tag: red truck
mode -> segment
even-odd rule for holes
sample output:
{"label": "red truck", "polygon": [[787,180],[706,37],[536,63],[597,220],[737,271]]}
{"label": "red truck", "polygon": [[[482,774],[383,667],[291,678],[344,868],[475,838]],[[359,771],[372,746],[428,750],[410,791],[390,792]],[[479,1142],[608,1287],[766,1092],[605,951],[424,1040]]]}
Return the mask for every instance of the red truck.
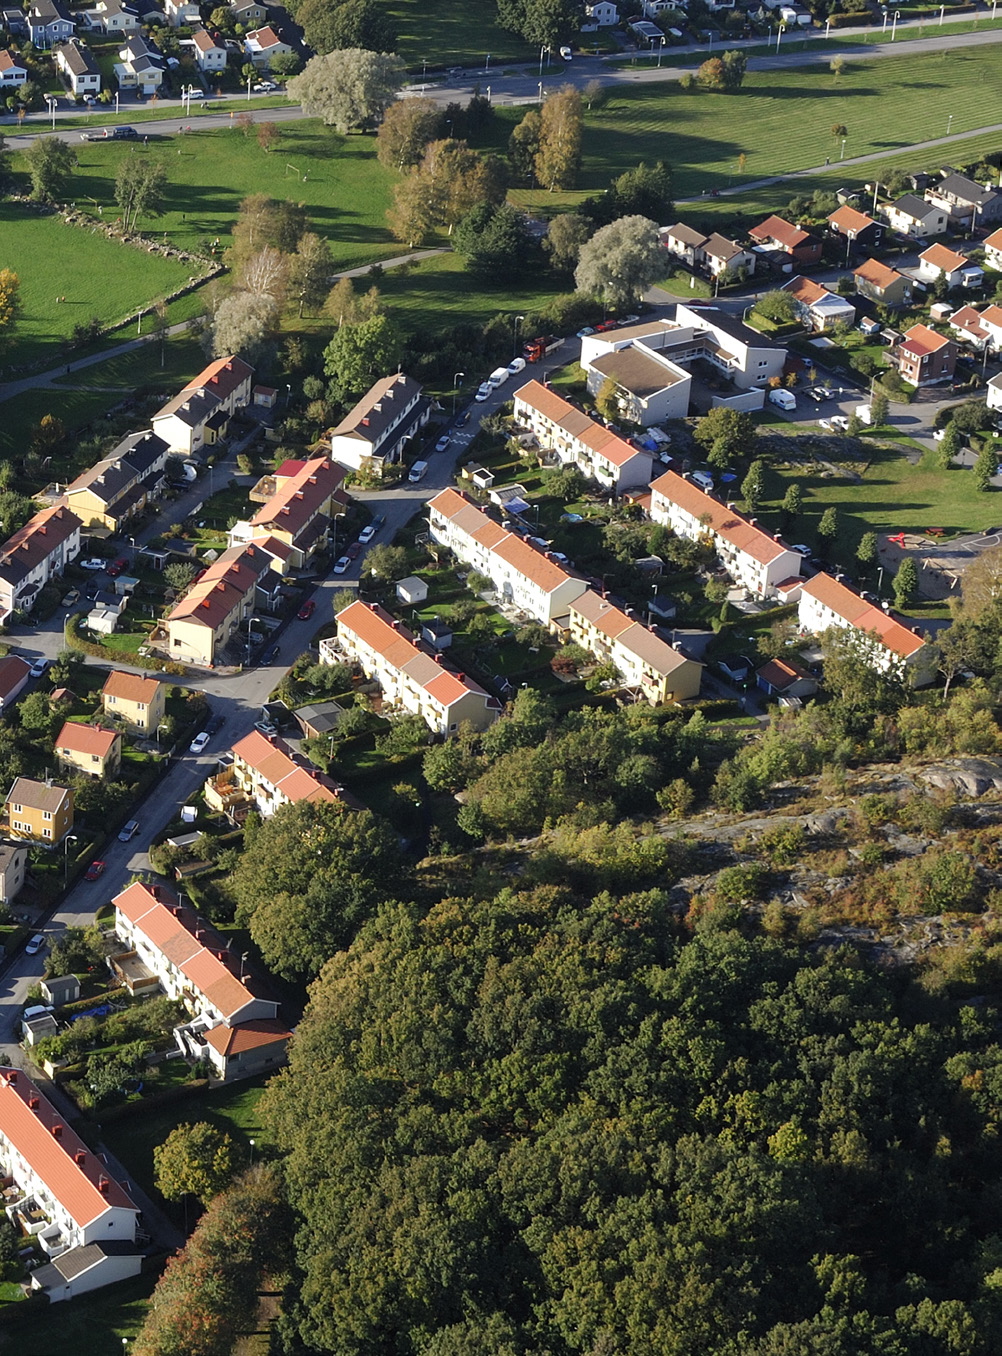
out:
{"label": "red truck", "polygon": [[559,336],[542,336],[526,342],[523,347],[523,356],[527,362],[537,362],[563,342]]}

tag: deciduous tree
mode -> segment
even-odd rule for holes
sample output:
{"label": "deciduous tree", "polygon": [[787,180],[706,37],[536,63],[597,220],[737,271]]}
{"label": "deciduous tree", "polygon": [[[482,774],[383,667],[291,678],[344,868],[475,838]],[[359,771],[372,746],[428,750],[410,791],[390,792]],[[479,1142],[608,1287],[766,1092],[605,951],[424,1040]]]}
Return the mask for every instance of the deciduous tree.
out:
{"label": "deciduous tree", "polygon": [[271,151],[278,143],[280,139],[280,132],[278,126],[273,122],[264,122],[257,125],[257,139],[259,147],[267,153]]}
{"label": "deciduous tree", "polygon": [[216,309],[206,333],[209,350],[215,356],[225,356],[232,353],[239,354],[252,363],[259,360],[276,330],[278,311],[274,300],[269,294],[238,291],[225,298]]}
{"label": "deciduous tree", "polygon": [[0,350],[12,341],[14,328],[23,311],[23,305],[20,293],[20,281],[18,275],[11,269],[4,267],[0,269]]}
{"label": "deciduous tree", "polygon": [[330,246],[326,239],[312,232],[308,232],[300,239],[296,252],[289,261],[289,280],[292,291],[298,302],[298,313],[301,318],[306,310],[315,313],[322,306],[330,291],[330,278],[333,268]]}
{"label": "deciduous tree", "polygon": [[302,73],[288,81],[287,90],[290,98],[300,103],[307,114],[318,117],[343,134],[354,128],[364,128],[376,122],[396,96],[404,81],[404,64],[397,55],[347,48],[311,58]]}
{"label": "deciduous tree", "polygon": [[541,185],[550,190],[573,187],[580,164],[583,115],[580,93],[575,89],[568,86],[546,99],[542,108],[538,150],[534,160],[535,175]]}
{"label": "deciduous tree", "polygon": [[140,216],[162,216],[166,202],[167,173],[164,165],[158,160],[152,159],[131,149],[128,154],[120,161],[115,179],[115,200],[122,213],[122,225],[126,231],[134,230]]}
{"label": "deciduous tree", "polygon": [[395,51],[397,39],[396,28],[392,18],[376,0],[338,0],[337,4],[328,0],[304,0],[296,12],[297,22],[302,26],[307,42],[317,53],[324,54],[347,49],[361,49],[386,53]]}
{"label": "deciduous tree", "polygon": [[722,445],[725,463],[741,457],[753,456],[757,439],[757,434],[754,422],[748,413],[719,406],[710,410],[698,423],[694,436],[698,444],[706,450]]}
{"label": "deciduous tree", "polygon": [[978,491],[986,492],[991,489],[991,482],[997,472],[999,461],[998,454],[991,443],[986,443],[979,454],[973,470],[974,480]]}
{"label": "deciduous tree", "polygon": [[68,144],[50,136],[40,135],[35,138],[24,154],[32,184],[32,197],[37,200],[53,200],[61,197],[69,174],[77,163],[77,157]]}
{"label": "deciduous tree", "polygon": [[577,264],[581,248],[591,233],[590,223],[582,216],[576,213],[571,212],[558,215],[550,223],[544,242],[544,248],[548,255],[553,269],[558,272],[572,273]]}
{"label": "deciduous tree", "polygon": [[663,251],[656,223],[644,217],[624,217],[598,230],[581,248],[575,275],[576,288],[580,291],[604,297],[612,305],[623,306],[637,299],[664,271]]}
{"label": "deciduous tree", "polygon": [[441,123],[441,111],[432,100],[425,98],[400,99],[389,105],[377,133],[377,159],[387,168],[399,171],[415,166],[420,162],[429,143],[438,136]]}
{"label": "deciduous tree", "polygon": [[331,378],[335,399],[342,400],[361,395],[380,377],[396,370],[402,357],[403,347],[399,328],[383,314],[354,325],[343,325],[335,334],[325,350],[325,371]]}

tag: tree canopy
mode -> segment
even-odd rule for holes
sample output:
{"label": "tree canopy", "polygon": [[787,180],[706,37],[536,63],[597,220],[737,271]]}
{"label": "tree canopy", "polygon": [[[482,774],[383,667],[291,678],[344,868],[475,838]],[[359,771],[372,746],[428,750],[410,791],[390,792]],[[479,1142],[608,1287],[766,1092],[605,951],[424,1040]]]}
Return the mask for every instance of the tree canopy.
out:
{"label": "tree canopy", "polygon": [[307,115],[319,117],[342,134],[353,128],[366,128],[377,120],[392,101],[403,84],[404,65],[398,56],[356,48],[330,51],[312,58],[301,73],[288,82],[287,91],[290,98],[300,103]]}
{"label": "tree canopy", "polygon": [[625,305],[636,300],[644,290],[665,272],[664,255],[656,223],[642,216],[625,216],[601,228],[581,246],[575,276],[577,290],[601,296],[612,305]]}

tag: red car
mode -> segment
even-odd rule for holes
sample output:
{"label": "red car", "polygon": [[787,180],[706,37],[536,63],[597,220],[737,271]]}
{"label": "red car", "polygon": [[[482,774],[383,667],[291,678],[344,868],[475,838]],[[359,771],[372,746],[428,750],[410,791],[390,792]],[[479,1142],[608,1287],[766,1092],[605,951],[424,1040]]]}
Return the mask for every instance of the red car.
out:
{"label": "red car", "polygon": [[358,558],[362,553],[363,548],[361,543],[354,541],[346,548],[345,553],[349,559],[354,560]]}
{"label": "red car", "polygon": [[315,601],[311,599],[304,603],[297,614],[299,620],[309,620],[315,610],[316,605]]}
{"label": "red car", "polygon": [[117,558],[111,565],[107,567],[107,572],[110,577],[117,578],[127,568],[129,563],[127,558]]}
{"label": "red car", "polygon": [[86,881],[94,881],[98,879],[105,869],[105,862],[96,860],[90,864],[85,874]]}

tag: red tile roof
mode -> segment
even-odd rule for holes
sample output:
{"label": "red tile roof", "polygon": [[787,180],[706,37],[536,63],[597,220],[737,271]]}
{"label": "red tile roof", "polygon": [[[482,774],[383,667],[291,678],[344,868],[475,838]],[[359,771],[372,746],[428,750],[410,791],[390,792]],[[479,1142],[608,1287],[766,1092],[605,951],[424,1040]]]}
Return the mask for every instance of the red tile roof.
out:
{"label": "red tile roof", "polygon": [[90,756],[95,755],[105,759],[122,737],[117,732],[92,725],[79,722],[66,721],[54,743],[57,750],[67,749],[73,752]]}
{"label": "red tile roof", "polygon": [[798,275],[782,286],[782,290],[787,291],[799,301],[808,306],[827,296],[833,295],[830,290],[800,275]]}
{"label": "red tile roof", "polygon": [[575,613],[624,650],[664,678],[683,665],[696,662],[681,654],[649,628],[628,616],[592,590],[588,590],[571,604],[569,609],[572,619]]}
{"label": "red tile roof", "polygon": [[788,250],[792,250],[811,238],[809,233],[775,215],[771,215],[748,233],[754,239],[761,242],[774,240]]}
{"label": "red tile roof", "polygon": [[886,648],[903,658],[907,658],[922,648],[925,642],[909,628],[823,572],[804,584],[803,595],[814,598],[853,627],[864,632],[875,632]]}
{"label": "red tile roof", "polygon": [[259,731],[253,730],[232,746],[233,754],[255,771],[269,784],[294,803],[304,800],[334,802],[339,801],[339,788],[319,771],[304,768],[294,760],[290,746],[276,736],[269,738]]}
{"label": "red tile roof", "polygon": [[344,479],[345,471],[326,457],[318,457],[304,463],[295,474],[287,478],[276,476],[277,487],[274,495],[251,519],[251,525],[289,534],[294,541],[298,535],[324,507]]}
{"label": "red tile roof", "polygon": [[871,258],[865,261],[854,270],[854,276],[868,282],[881,289],[885,289],[896,280],[905,276],[879,261]]}
{"label": "red tile roof", "polygon": [[668,471],[651,484],[652,493],[660,495],[676,505],[692,517],[698,520],[708,515],[710,529],[720,537],[759,563],[766,564],[789,552],[790,548],[750,522],[740,514],[726,507],[674,472]]}
{"label": "red tile roof", "polygon": [[206,389],[223,401],[253,374],[253,369],[239,357],[231,355],[214,360],[183,388],[184,392]]}
{"label": "red tile roof", "polygon": [[126,701],[149,706],[154,702],[160,684],[158,680],[140,675],[113,670],[109,674],[102,689],[102,694]]}
{"label": "red tile roof", "polygon": [[24,681],[30,672],[30,665],[18,656],[11,656],[0,658],[0,701],[6,699],[15,688]]}
{"label": "red tile roof", "polygon": [[965,257],[951,250],[939,243],[935,243],[919,255],[919,260],[947,273],[953,272],[966,266],[968,262]]}
{"label": "red tile roof", "polygon": [[858,233],[870,226],[878,224],[869,216],[847,205],[840,208],[828,217],[828,222],[839,231],[845,233]]}
{"label": "red tile roof", "polygon": [[757,676],[763,679],[773,688],[778,691],[782,691],[791,686],[796,682],[804,680],[814,681],[810,673],[799,665],[775,657],[762,666],[757,672]]}
{"label": "red tile roof", "polygon": [[573,576],[513,533],[509,533],[454,490],[445,490],[430,501],[428,507],[437,512],[514,568],[523,576],[545,592],[552,593]]}
{"label": "red tile roof", "polygon": [[900,347],[908,353],[915,356],[920,356],[939,351],[952,342],[945,336],[941,335],[924,324],[917,324],[907,331],[901,341]]}
{"label": "red tile roof", "polygon": [[591,420],[584,412],[536,380],[531,380],[514,393],[516,405],[521,402],[555,424],[564,428],[570,437],[575,438],[614,466],[620,467],[636,457],[644,455],[603,425]]}
{"label": "red tile roof", "polygon": [[0,547],[0,567],[11,561],[27,569],[31,569],[68,540],[82,526],[81,519],[67,508],[60,506],[54,506],[38,512]]}
{"label": "red tile roof", "polygon": [[993,232],[985,239],[984,243],[985,247],[990,247],[998,250],[1002,250],[1002,227]]}
{"label": "red tile roof", "polygon": [[99,1157],[87,1147],[22,1070],[0,1070],[0,1131],[78,1226],[85,1228],[112,1208],[139,1209]]}
{"label": "red tile roof", "polygon": [[230,1057],[253,1050],[273,1045],[284,1045],[294,1034],[280,1022],[273,1019],[260,1019],[228,1027],[220,1025],[207,1032],[205,1036],[206,1041],[224,1057]]}

